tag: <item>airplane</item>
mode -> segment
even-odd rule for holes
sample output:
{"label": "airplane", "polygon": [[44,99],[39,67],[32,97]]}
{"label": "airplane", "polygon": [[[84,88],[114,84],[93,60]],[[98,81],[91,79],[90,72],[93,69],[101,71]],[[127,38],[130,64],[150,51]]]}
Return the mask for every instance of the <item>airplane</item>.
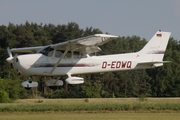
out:
{"label": "airplane", "polygon": [[[59,80],[60,76],[67,75],[66,83],[72,85],[80,84],[84,83],[84,78],[80,77],[76,77],[75,75],[92,73],[102,73],[106,72],[127,70],[144,69],[153,68],[161,66],[166,63],[170,61],[163,61],[164,54],[170,37],[171,33],[158,30],[155,34],[149,41],[141,50],[137,52],[118,54],[108,55],[104,55],[96,56],[91,54],[101,51],[99,46],[104,44],[111,40],[112,40],[118,37],[113,35],[103,34],[98,34],[92,35],[55,44],[44,46],[17,48],[7,49],[9,56],[6,60],[10,63],[13,64],[19,73],[29,76],[29,79],[25,81],[20,84],[26,89],[38,86],[38,82],[32,82],[32,76],[44,76],[52,78],[45,82],[47,86],[51,87],[52,86],[63,86],[64,83],[63,80]],[[16,53],[13,57],[12,53]],[[28,53],[26,54],[18,54],[20,53]]]}

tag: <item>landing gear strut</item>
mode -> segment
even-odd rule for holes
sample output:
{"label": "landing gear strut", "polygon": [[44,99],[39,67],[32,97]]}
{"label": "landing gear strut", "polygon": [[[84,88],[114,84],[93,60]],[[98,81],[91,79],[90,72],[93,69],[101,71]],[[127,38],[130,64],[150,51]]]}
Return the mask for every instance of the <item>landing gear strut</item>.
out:
{"label": "landing gear strut", "polygon": [[28,83],[32,83],[32,78],[30,76],[28,81],[30,82]]}

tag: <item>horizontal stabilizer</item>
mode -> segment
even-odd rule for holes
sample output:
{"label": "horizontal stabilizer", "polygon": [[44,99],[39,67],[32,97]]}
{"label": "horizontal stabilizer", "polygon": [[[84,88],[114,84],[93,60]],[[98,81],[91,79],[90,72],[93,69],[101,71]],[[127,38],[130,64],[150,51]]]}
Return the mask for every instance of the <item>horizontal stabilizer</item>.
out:
{"label": "horizontal stabilizer", "polygon": [[158,67],[163,65],[163,63],[168,63],[172,61],[153,61],[151,62],[142,62],[137,64],[137,66],[141,66],[141,67],[145,66],[154,67]]}

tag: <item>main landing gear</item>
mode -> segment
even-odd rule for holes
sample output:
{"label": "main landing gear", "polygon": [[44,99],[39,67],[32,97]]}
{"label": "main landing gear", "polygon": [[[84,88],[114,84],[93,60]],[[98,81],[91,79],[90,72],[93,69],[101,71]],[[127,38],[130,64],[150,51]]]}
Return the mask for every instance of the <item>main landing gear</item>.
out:
{"label": "main landing gear", "polygon": [[25,89],[29,90],[33,87],[37,87],[38,86],[38,82],[33,82],[31,77],[29,77],[29,79],[21,83],[21,84]]}
{"label": "main landing gear", "polygon": [[[77,85],[78,84],[83,84],[84,82],[84,78],[78,77],[68,76],[68,77],[67,79],[63,81],[64,80],[59,80],[59,78],[53,78],[53,77],[45,82],[46,86],[51,87],[49,88],[59,87],[63,86],[65,83],[70,85],[73,86]],[[32,81],[32,79],[30,76],[29,79],[21,83],[21,84],[24,88],[28,90],[32,88],[33,87],[38,87],[38,82],[37,82]]]}

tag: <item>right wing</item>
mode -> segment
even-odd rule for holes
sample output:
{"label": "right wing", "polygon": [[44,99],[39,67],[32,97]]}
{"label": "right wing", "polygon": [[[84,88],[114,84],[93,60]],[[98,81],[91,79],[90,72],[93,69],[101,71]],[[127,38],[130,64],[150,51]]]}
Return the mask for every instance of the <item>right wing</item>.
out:
{"label": "right wing", "polygon": [[61,50],[65,50],[67,46],[70,46],[70,50],[75,51],[80,51],[85,54],[87,54],[101,51],[101,50],[98,46],[102,45],[107,42],[113,39],[109,39],[111,38],[117,38],[118,36],[103,34],[94,34],[96,35],[91,35],[89,36],[76,39],[71,40],[64,42],[56,44],[51,45],[52,48],[55,48]]}
{"label": "right wing", "polygon": [[36,47],[32,47],[18,48],[14,48],[10,49],[11,52],[20,53],[35,53],[42,48],[47,47],[45,46],[38,46]]}
{"label": "right wing", "polygon": [[[107,42],[113,39],[109,39],[111,38],[117,38],[118,36],[103,34],[94,34],[96,35],[91,35],[89,36],[76,39],[70,40],[68,41],[55,44],[49,45],[51,48],[56,48],[57,50],[61,50],[65,51],[68,46],[69,48],[69,50],[72,51],[79,51],[85,54],[93,53],[101,51],[101,50],[98,46],[102,45]],[[49,46],[36,46],[38,47],[33,47],[17,48],[13,48],[10,50],[11,52],[20,53],[35,53],[41,49],[48,47]]]}

